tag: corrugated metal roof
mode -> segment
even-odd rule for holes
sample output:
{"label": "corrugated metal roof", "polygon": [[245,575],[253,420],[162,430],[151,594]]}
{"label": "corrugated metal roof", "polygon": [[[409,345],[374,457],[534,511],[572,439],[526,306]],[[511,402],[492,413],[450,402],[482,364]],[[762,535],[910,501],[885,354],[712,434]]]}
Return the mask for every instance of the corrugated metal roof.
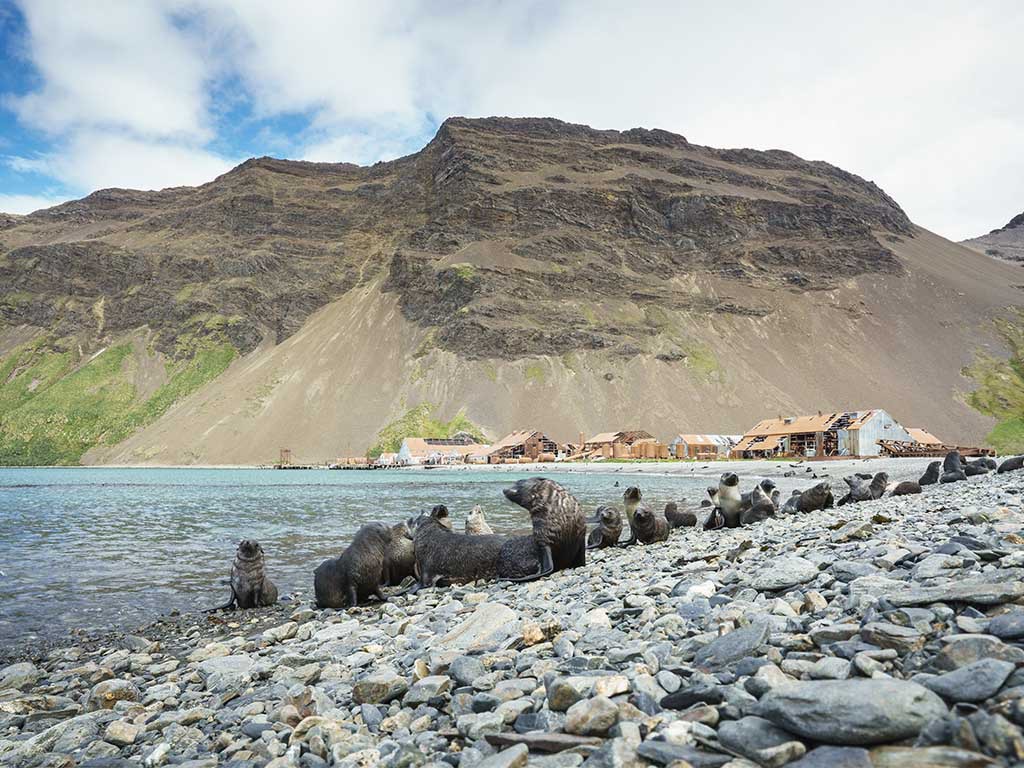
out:
{"label": "corrugated metal roof", "polygon": [[728,444],[728,438],[721,435],[693,434],[681,434],[677,437],[688,445],[720,446],[718,445]]}
{"label": "corrugated metal roof", "polygon": [[942,441],[926,430],[922,428],[913,428],[907,427],[906,430],[913,440],[918,443],[925,444],[941,445]]}
{"label": "corrugated metal roof", "polygon": [[621,432],[607,432],[603,433],[600,433],[586,440],[586,444],[596,444],[611,443],[615,441],[618,436],[622,434]]}

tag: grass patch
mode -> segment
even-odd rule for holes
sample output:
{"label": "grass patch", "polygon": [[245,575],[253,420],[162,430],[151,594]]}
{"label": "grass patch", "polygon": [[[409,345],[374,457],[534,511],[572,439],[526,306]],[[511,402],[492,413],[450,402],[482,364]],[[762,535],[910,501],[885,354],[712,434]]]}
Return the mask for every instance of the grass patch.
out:
{"label": "grass patch", "polygon": [[684,348],[684,352],[687,356],[686,361],[686,365],[697,374],[705,378],[709,378],[718,372],[720,368],[718,361],[710,347],[703,344],[698,343],[691,344]]}
{"label": "grass patch", "polygon": [[995,328],[1010,350],[1009,358],[1004,360],[982,352],[977,353],[972,364],[961,372],[975,382],[977,388],[966,396],[966,402],[976,410],[1000,421],[987,438],[989,443],[1000,452],[1024,452],[1024,312],[1017,310],[1011,318],[999,318],[994,321]]}
{"label": "grass patch", "polygon": [[235,349],[228,343],[208,340],[191,358],[168,364],[169,380],[144,402],[138,402],[134,385],[134,362],[130,342],[111,346],[82,365],[74,367],[70,353],[48,349],[42,341],[24,346],[9,354],[0,364],[0,465],[65,465],[78,463],[85,452],[94,446],[116,444],[140,427],[153,422],[173,404],[222,372],[235,356]]}
{"label": "grass patch", "polygon": [[445,422],[435,417],[436,406],[429,403],[422,403],[406,411],[402,416],[387,424],[379,433],[377,442],[370,449],[367,455],[371,458],[378,458],[382,453],[398,451],[404,439],[408,437],[425,437],[448,438],[460,432],[465,432],[471,435],[479,442],[484,443],[486,439],[481,428],[469,420],[461,409],[451,420]]}
{"label": "grass patch", "polygon": [[461,280],[466,281],[472,281],[478,274],[477,269],[472,263],[456,263],[450,267]]}
{"label": "grass patch", "polygon": [[540,361],[529,363],[524,370],[524,377],[527,382],[532,383],[542,384],[546,381],[547,375],[546,366]]}

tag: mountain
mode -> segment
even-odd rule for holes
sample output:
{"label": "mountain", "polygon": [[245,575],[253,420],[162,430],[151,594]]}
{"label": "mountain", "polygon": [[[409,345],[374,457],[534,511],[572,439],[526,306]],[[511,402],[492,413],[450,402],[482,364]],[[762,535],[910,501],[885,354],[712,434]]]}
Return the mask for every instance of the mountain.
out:
{"label": "mountain", "polygon": [[985,235],[962,241],[963,245],[992,257],[1015,263],[1024,263],[1024,212],[1011,219],[1004,227],[996,229]]}
{"label": "mountain", "polygon": [[922,230],[876,185],[824,162],[806,161],[788,152],[710,149],[661,130],[601,131],[550,119],[450,118],[419,153],[370,167],[253,158],[204,186],[148,192],[114,189],[0,223],[0,462],[251,463],[274,460],[281,446],[303,461],[363,453],[384,427],[418,405],[442,420],[458,415],[494,438],[515,427],[538,426],[560,440],[608,429],[643,428],[665,439],[678,432],[740,432],[767,415],[843,408],[884,407],[910,426],[924,426],[948,441],[981,442],[999,417],[974,410],[965,397],[977,384],[963,372],[982,352],[1006,358],[1006,344],[993,323],[1022,302],[1017,270]]}

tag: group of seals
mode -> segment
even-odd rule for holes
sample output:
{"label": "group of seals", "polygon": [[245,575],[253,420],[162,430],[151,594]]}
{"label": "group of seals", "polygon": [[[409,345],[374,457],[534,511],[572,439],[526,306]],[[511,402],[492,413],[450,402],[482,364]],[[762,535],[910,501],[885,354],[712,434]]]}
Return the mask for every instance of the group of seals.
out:
{"label": "group of seals", "polygon": [[[964,459],[957,450],[948,452],[942,462],[942,470],[938,478],[939,483],[948,483],[964,481],[969,477],[987,474],[992,471],[1001,472],[1010,470],[1003,470],[1001,466],[997,468],[995,460],[990,457],[984,456],[969,462]],[[933,462],[926,473],[929,482],[933,482],[932,477],[936,474],[938,462]],[[1013,458],[1003,461],[1003,466],[1013,462]],[[921,484],[925,484],[923,477]]]}
{"label": "group of seals", "polygon": [[849,487],[849,492],[838,501],[837,506],[842,506],[849,503],[872,500],[880,498],[884,495],[889,481],[888,474],[884,472],[879,472],[874,475],[859,473],[843,478]]}

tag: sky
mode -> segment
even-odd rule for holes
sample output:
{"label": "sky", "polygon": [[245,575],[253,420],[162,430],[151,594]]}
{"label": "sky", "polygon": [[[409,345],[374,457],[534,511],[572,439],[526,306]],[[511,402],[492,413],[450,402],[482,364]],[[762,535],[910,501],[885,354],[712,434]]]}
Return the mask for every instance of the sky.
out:
{"label": "sky", "polygon": [[0,0],[0,211],[25,213],[108,187],[151,189],[205,183],[251,155],[366,164],[418,151],[447,116],[548,116],[601,128],[659,127],[712,147],[784,148],[808,159],[825,160],[874,181],[896,199],[915,222],[954,240],[984,234],[1024,210],[1024,77],[1020,53],[1024,32],[1024,3],[1014,0],[827,3],[748,0],[727,2],[564,0],[383,0],[306,2],[302,0]]}

